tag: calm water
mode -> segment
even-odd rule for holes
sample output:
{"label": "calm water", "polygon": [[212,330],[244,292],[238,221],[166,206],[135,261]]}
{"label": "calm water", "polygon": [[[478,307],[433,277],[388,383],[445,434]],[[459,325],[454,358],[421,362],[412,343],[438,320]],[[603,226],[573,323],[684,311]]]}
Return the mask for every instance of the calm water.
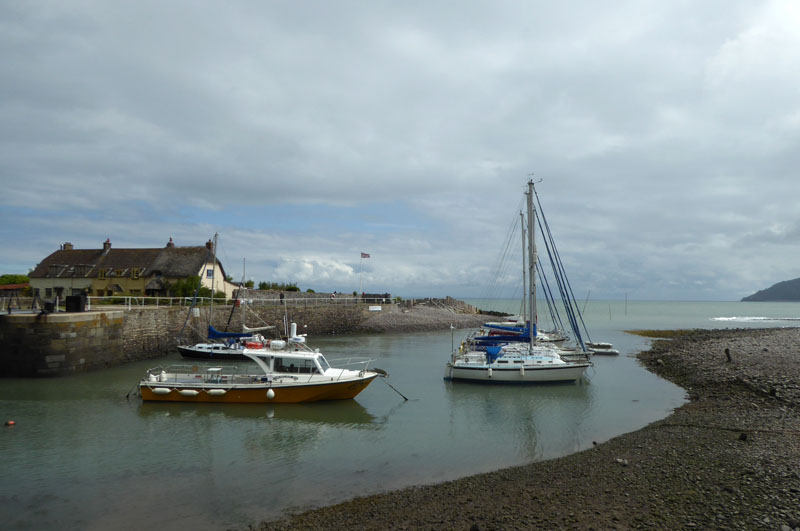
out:
{"label": "calm water", "polygon": [[[622,331],[639,328],[793,326],[800,317],[800,304],[599,302],[589,301],[584,314],[594,341],[612,341],[623,356],[597,358],[588,380],[577,384],[514,387],[443,382],[443,366],[454,342],[458,343],[467,331],[396,335],[312,338],[311,345],[322,349],[328,358],[367,355],[391,375],[389,382],[411,400],[406,402],[382,381],[376,381],[353,401],[299,405],[226,405],[146,404],[125,397],[148,367],[180,361],[178,354],[88,374],[48,380],[8,379],[0,381],[0,421],[14,419],[18,425],[0,430],[0,521],[5,529],[79,528],[84,529],[182,528],[209,529],[239,527],[298,508],[340,501],[351,497],[416,484],[431,483],[578,451],[666,416],[686,399],[683,390],[646,372],[630,355],[647,347],[647,341]],[[505,310],[518,311],[516,304],[505,303]]]}

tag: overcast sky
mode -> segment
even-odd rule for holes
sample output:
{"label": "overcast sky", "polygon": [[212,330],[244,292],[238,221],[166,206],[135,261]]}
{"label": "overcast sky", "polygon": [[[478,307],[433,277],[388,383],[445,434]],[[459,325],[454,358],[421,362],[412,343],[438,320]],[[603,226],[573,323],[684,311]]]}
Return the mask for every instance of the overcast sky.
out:
{"label": "overcast sky", "polygon": [[0,273],[26,273],[67,240],[79,248],[100,248],[107,237],[115,248],[162,247],[172,237],[177,245],[201,245],[218,232],[221,261],[233,278],[297,283],[303,290],[389,292],[396,295],[476,297],[485,294],[531,173],[577,297],[733,301],[780,281],[800,277],[800,4],[790,1],[720,1],[318,2],[87,1],[0,2],[0,236]]}

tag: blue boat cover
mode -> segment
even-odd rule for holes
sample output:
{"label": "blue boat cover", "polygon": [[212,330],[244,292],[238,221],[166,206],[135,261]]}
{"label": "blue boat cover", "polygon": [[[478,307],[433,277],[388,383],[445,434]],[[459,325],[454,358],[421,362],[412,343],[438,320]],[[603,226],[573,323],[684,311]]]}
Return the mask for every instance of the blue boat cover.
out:
{"label": "blue boat cover", "polygon": [[216,330],[213,326],[209,325],[208,330],[208,338],[210,339],[233,338],[248,337],[252,335],[251,333],[242,333],[224,332],[220,332]]}
{"label": "blue boat cover", "polygon": [[503,325],[494,324],[488,323],[484,323],[484,327],[496,330],[500,330],[519,333],[528,333],[528,328],[527,323],[525,326]]}
{"label": "blue boat cover", "polygon": [[499,356],[502,346],[487,346],[486,349],[487,354],[487,358],[490,363],[497,359]]}

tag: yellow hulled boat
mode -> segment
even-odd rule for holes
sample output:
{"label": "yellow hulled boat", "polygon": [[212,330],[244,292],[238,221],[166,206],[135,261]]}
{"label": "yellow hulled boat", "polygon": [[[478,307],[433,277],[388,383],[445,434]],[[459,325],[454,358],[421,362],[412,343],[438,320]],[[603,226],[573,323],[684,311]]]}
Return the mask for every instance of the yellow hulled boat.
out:
{"label": "yellow hulled boat", "polygon": [[292,403],[331,400],[352,399],[371,383],[377,376],[385,374],[379,369],[369,371],[368,366],[372,360],[357,358],[343,360],[344,367],[333,367],[318,350],[311,350],[303,344],[274,340],[267,349],[243,349],[242,355],[255,363],[256,367],[250,366],[245,370],[235,366],[223,366],[211,367],[196,365],[187,365],[149,369],[138,385],[142,399],[146,401],[237,403]]}

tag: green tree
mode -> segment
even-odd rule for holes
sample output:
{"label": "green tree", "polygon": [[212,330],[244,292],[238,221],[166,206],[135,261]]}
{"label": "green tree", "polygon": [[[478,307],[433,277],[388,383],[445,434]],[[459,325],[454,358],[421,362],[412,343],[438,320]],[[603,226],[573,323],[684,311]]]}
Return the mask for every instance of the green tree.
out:
{"label": "green tree", "polygon": [[258,287],[259,290],[266,290],[289,291],[300,291],[300,288],[294,283],[288,284],[284,283],[270,282],[260,281]]}
{"label": "green tree", "polygon": [[29,278],[27,275],[9,274],[0,275],[0,285],[18,284],[22,284],[29,283]]}
{"label": "green tree", "polygon": [[[195,292],[200,286],[201,280],[199,276],[191,276],[168,284],[167,289],[168,296],[183,297],[193,297]],[[198,296],[202,296],[209,297],[211,290],[208,288],[200,288],[198,292]],[[202,294],[203,290],[206,290],[206,295]]]}

